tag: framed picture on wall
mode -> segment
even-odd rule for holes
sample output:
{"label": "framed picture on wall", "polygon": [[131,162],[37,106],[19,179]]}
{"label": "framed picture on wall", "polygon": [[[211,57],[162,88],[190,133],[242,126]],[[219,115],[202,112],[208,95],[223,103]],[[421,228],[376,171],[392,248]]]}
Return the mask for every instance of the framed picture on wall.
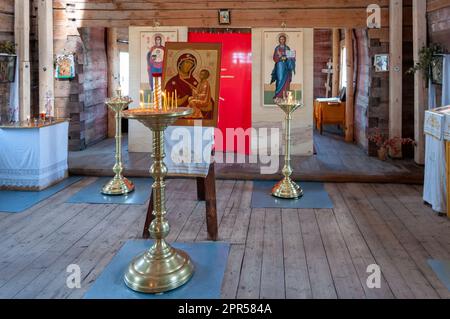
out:
{"label": "framed picture on wall", "polygon": [[374,57],[374,64],[375,72],[388,72],[389,70],[389,55],[387,54],[376,54]]}
{"label": "framed picture on wall", "polygon": [[7,83],[14,82],[15,80],[16,59],[16,55],[8,55],[0,54],[0,83]]}
{"label": "framed picture on wall", "polygon": [[229,9],[219,9],[218,14],[218,18],[220,26],[221,25],[229,25],[231,22],[231,14]]}
{"label": "framed picture on wall", "polygon": [[281,31],[263,31],[263,59],[262,63],[263,68],[262,72],[263,94],[262,100],[264,106],[275,107],[274,98],[282,96],[284,91],[294,91],[299,100],[303,101],[303,70],[298,66],[303,66],[303,31],[279,30]]}
{"label": "framed picture on wall", "polygon": [[443,55],[434,55],[433,58],[431,65],[431,76],[432,84],[435,84],[442,85],[443,81],[443,61],[444,59]]}
{"label": "framed picture on wall", "polygon": [[56,56],[56,61],[55,74],[55,78],[60,79],[71,79],[75,78],[75,58],[73,54],[61,54]]}
{"label": "framed picture on wall", "polygon": [[162,88],[168,93],[176,93],[178,106],[193,108],[193,114],[176,122],[176,125],[189,126],[194,125],[194,121],[201,120],[203,126],[217,127],[219,92],[221,57],[221,43],[198,43],[176,42],[170,42],[166,44],[163,71]]}

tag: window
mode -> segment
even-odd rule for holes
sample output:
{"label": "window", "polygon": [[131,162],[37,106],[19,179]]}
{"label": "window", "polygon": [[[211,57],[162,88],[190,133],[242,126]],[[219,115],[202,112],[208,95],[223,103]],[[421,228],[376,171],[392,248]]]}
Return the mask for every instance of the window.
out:
{"label": "window", "polygon": [[119,58],[120,62],[120,85],[122,90],[122,94],[126,96],[130,95],[129,94],[129,53],[127,52],[120,52]]}
{"label": "window", "polygon": [[340,71],[340,89],[344,88],[342,87],[347,87],[347,68],[346,53],[346,49],[342,41],[341,46],[341,52]]}

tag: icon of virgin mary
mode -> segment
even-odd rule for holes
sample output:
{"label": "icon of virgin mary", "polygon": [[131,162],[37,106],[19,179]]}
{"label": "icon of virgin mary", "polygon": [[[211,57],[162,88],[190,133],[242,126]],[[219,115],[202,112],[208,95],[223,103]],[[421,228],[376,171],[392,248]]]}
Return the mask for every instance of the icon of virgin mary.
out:
{"label": "icon of virgin mary", "polygon": [[188,98],[193,95],[193,90],[197,87],[199,82],[193,75],[194,70],[197,66],[197,60],[194,55],[188,53],[184,53],[178,58],[177,63],[177,75],[173,76],[166,84],[165,89],[168,92],[173,93],[176,89],[177,95],[178,106],[183,107],[187,107],[189,104]]}

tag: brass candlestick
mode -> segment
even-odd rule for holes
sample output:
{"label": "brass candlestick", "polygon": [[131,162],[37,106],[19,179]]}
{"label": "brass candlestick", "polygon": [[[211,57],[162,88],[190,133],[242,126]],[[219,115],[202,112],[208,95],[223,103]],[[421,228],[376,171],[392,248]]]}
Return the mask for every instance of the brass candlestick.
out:
{"label": "brass candlestick", "polygon": [[286,117],[285,118],[286,127],[285,136],[285,162],[283,167],[282,172],[284,176],[282,180],[275,185],[272,189],[272,195],[276,197],[288,199],[294,199],[303,196],[303,191],[300,186],[293,181],[290,177],[292,173],[292,169],[290,163],[291,131],[291,127],[292,113],[296,110],[303,105],[300,102],[292,98],[292,92],[287,92],[290,93],[287,98],[280,99],[276,99],[275,102],[285,113]]}
{"label": "brass candlestick", "polygon": [[154,180],[152,187],[154,202],[154,207],[153,214],[155,217],[149,227],[150,237],[156,240],[152,247],[148,250],[135,258],[129,265],[124,276],[124,280],[127,286],[136,291],[147,293],[158,293],[168,291],[176,288],[186,283],[192,276],[194,271],[194,267],[188,255],[183,251],[175,249],[168,244],[165,239],[169,233],[169,224],[166,218],[165,197],[165,187],[164,178],[167,174],[167,168],[163,161],[165,156],[164,149],[164,132],[167,127],[181,117],[189,116],[193,110],[189,108],[174,108],[163,110],[151,108],[149,109],[135,109],[122,112],[125,118],[138,120],[149,128],[153,133],[153,151],[152,153],[153,163],[150,170]]}
{"label": "brass candlestick", "polygon": [[111,98],[106,101],[106,105],[113,111],[115,112],[116,129],[115,138],[115,164],[113,168],[115,175],[106,185],[104,185],[101,192],[106,195],[123,195],[132,192],[134,189],[134,184],[129,180],[122,175],[123,168],[122,159],[121,141],[122,137],[121,127],[122,111],[133,101],[128,97],[122,97],[119,89],[118,91],[118,96]]}

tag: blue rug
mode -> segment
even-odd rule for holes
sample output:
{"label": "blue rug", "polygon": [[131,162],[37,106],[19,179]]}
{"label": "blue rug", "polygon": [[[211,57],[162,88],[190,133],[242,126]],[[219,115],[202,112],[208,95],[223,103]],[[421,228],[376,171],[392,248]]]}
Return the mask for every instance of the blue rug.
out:
{"label": "blue rug", "polygon": [[311,209],[320,209],[333,208],[333,204],[329,196],[324,187],[324,183],[312,182],[298,182],[304,192],[303,198],[295,199],[281,199],[271,195],[271,189],[278,181],[254,181],[251,204],[251,208],[290,208],[294,209],[298,208]]}
{"label": "blue rug", "polygon": [[128,204],[141,205],[150,199],[151,186],[154,181],[150,178],[129,178],[134,183],[135,187],[134,191],[126,195],[115,196],[111,195],[103,195],[101,192],[102,188],[111,178],[107,177],[97,178],[99,179],[82,189],[67,201],[69,203],[78,203],[101,204]]}
{"label": "blue rug", "polygon": [[148,294],[136,292],[128,288],[124,283],[123,276],[125,271],[132,259],[150,247],[153,240],[129,240],[123,246],[86,293],[84,298],[89,299],[219,299],[221,296],[221,288],[230,246],[228,243],[218,242],[188,243],[174,243],[173,246],[183,250],[190,256],[195,268],[194,276],[184,285],[178,288],[163,294]]}
{"label": "blue rug", "polygon": [[74,176],[66,179],[44,190],[40,191],[20,191],[4,190],[0,190],[0,212],[15,213],[19,213],[24,211],[42,201],[52,196],[62,190],[81,180],[83,177]]}
{"label": "blue rug", "polygon": [[436,274],[437,276],[440,280],[447,288],[450,292],[450,261],[443,261],[432,259],[428,259],[427,261],[430,266]]}

